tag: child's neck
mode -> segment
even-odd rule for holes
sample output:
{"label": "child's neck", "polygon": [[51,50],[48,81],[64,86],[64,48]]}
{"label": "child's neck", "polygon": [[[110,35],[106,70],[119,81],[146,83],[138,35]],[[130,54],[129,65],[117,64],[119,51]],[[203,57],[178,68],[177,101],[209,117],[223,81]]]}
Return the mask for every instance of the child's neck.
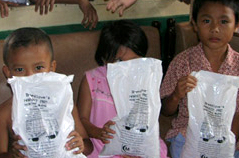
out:
{"label": "child's neck", "polygon": [[213,72],[218,72],[218,71],[220,67],[224,61],[227,55],[227,47],[223,47],[225,48],[216,49],[212,49],[214,50],[210,49],[204,48],[205,55],[209,62],[211,66]]}

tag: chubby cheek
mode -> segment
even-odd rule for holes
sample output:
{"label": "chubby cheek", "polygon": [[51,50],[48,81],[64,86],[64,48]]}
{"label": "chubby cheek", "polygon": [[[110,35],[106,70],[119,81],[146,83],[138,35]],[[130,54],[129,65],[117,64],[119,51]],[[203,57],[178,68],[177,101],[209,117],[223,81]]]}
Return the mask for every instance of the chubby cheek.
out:
{"label": "chubby cheek", "polygon": [[24,76],[28,76],[24,73],[18,73],[14,71],[12,72],[11,73],[9,78],[12,78],[14,76],[18,76],[19,77]]}

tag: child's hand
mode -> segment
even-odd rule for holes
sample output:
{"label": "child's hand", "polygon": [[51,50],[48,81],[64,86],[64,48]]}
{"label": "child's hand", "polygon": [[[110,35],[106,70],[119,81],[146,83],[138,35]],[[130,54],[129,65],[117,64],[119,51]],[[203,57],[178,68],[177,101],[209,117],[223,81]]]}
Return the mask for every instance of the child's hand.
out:
{"label": "child's hand", "polygon": [[96,27],[98,20],[98,16],[96,11],[94,7],[90,4],[88,0],[82,0],[79,2],[79,6],[84,15],[84,17],[81,23],[85,28],[89,26],[90,26],[89,28],[91,31],[91,29]]}
{"label": "child's hand", "polygon": [[27,158],[27,156],[25,156],[19,151],[22,150],[27,151],[27,147],[22,145],[18,144],[18,140],[21,140],[21,137],[18,135],[14,135],[13,138],[14,141],[12,145],[12,152],[13,158]]}
{"label": "child's hand", "polygon": [[113,14],[118,8],[119,10],[119,15],[122,16],[123,16],[123,14],[124,10],[128,8],[136,2],[138,0],[110,0],[107,5],[107,10],[110,10]]}
{"label": "child's hand", "polygon": [[109,134],[115,134],[116,132],[114,130],[110,129],[110,126],[115,124],[115,122],[111,121],[109,121],[106,123],[105,124],[101,130],[99,138],[104,144],[107,144],[111,142],[107,139],[113,139],[113,136]]}
{"label": "child's hand", "polygon": [[84,150],[84,143],[82,138],[79,134],[78,132],[74,131],[72,131],[68,136],[67,138],[71,138],[72,136],[72,139],[67,142],[65,146],[67,150],[71,150],[77,148],[78,148],[80,149],[73,152],[75,154],[79,154],[83,152]]}
{"label": "child's hand", "polygon": [[185,95],[189,92],[194,88],[195,88],[197,84],[197,79],[193,76],[190,75],[180,78],[177,84],[175,91],[175,95],[180,99],[184,97],[185,97]]}

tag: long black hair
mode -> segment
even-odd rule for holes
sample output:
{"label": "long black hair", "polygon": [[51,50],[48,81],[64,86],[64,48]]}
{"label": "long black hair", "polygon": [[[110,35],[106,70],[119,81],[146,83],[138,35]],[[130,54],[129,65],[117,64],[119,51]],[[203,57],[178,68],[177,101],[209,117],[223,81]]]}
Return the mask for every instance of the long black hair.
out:
{"label": "long black hair", "polygon": [[138,55],[143,57],[146,55],[148,47],[148,43],[147,38],[143,30],[136,24],[131,21],[127,20],[118,20],[120,21],[116,21],[110,22],[104,26],[101,32],[98,47],[96,51],[95,58],[96,62],[101,66],[105,64],[105,63],[112,62],[114,61],[118,50],[120,46],[124,46],[129,48]]}

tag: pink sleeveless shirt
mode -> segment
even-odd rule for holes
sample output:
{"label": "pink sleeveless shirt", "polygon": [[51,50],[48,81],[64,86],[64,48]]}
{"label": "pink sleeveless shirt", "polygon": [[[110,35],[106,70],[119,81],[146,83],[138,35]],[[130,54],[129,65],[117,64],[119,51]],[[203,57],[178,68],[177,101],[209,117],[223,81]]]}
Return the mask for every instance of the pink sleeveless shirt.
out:
{"label": "pink sleeveless shirt", "polygon": [[[91,112],[90,119],[91,123],[97,126],[98,127],[102,128],[105,123],[110,120],[114,117],[116,116],[116,111],[112,96],[111,95],[106,76],[107,75],[106,66],[102,66],[104,67],[98,67],[92,70],[86,72],[86,76],[89,86],[91,94],[92,102]],[[92,138],[91,140],[94,146],[94,150],[91,155],[88,156],[88,158],[96,158],[100,157],[98,156],[104,145],[100,140]],[[109,157],[112,158],[120,158],[120,156],[112,156],[114,157]]]}

